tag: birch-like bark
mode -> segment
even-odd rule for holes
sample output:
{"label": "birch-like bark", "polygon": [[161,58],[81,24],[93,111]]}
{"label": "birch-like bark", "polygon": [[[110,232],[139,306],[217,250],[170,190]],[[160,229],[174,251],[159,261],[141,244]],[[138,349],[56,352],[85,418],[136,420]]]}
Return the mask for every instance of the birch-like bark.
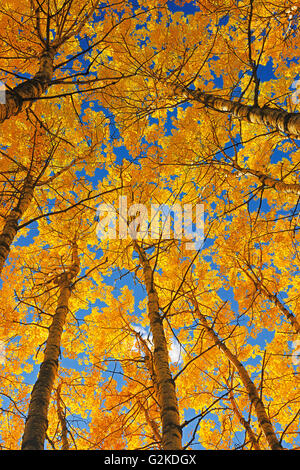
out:
{"label": "birch-like bark", "polygon": [[190,100],[197,101],[204,105],[206,107],[216,111],[229,114],[241,120],[247,121],[254,124],[259,124],[273,128],[283,133],[288,134],[292,137],[299,138],[300,136],[300,113],[290,113],[280,109],[277,109],[266,106],[262,107],[242,104],[238,102],[227,99],[198,90],[192,90],[182,84],[168,84],[174,87],[174,93]]}
{"label": "birch-like bark", "polygon": [[28,414],[25,426],[22,443],[22,450],[43,450],[46,433],[48,426],[48,420],[47,418],[50,399],[53,388],[54,381],[57,375],[59,357],[62,334],[68,311],[68,305],[73,281],[76,277],[79,271],[79,259],[76,245],[74,243],[72,265],[69,270],[61,275],[59,283],[60,288],[55,315],[54,313],[47,340],[43,361],[41,364],[39,374],[36,382],[32,390]]}
{"label": "birch-like bark", "polygon": [[141,334],[135,331],[136,332],[134,332],[138,339],[141,344],[144,354],[144,362],[147,369],[149,373],[154,390],[156,399],[158,400],[158,391],[156,374],[154,369],[153,356],[153,355],[149,347],[146,342],[143,338]]}
{"label": "birch-like bark", "polygon": [[262,401],[255,385],[252,381],[246,369],[236,356],[229,349],[209,325],[204,315],[199,310],[197,302],[194,300],[193,302],[197,316],[200,320],[202,325],[209,336],[215,344],[224,354],[235,368],[248,394],[251,404],[253,404],[255,410],[259,425],[263,432],[271,450],[282,450],[283,448],[278,440],[271,422],[268,416]]}
{"label": "birch-like bark", "polygon": [[23,187],[17,204],[11,211],[7,217],[4,226],[0,235],[0,275],[4,265],[7,258],[9,254],[12,243],[17,233],[19,220],[23,217],[31,202],[33,197],[34,185],[30,176],[26,178],[26,179]]}
{"label": "birch-like bark", "polygon": [[170,371],[168,349],[163,326],[162,319],[159,312],[159,306],[158,295],[153,283],[153,272],[144,250],[135,241],[135,247],[138,252],[143,271],[148,300],[148,313],[154,348],[153,353],[153,357],[155,376],[157,383],[157,390],[162,426],[162,446],[164,450],[178,450],[182,449],[182,432],[180,424],[177,399],[174,380]]}
{"label": "birch-like bark", "polygon": [[[155,374],[152,354],[146,342],[142,337],[140,333],[136,332],[135,333],[139,340],[141,344],[142,348],[144,352],[144,362],[147,369],[151,378],[151,381],[153,385],[156,400],[158,401],[158,390],[156,374]],[[162,443],[161,445],[162,439],[158,427],[155,421],[151,419],[147,409],[143,405],[141,401],[139,403],[144,412],[146,420],[153,432],[153,435],[156,441],[159,448],[162,449]]]}
{"label": "birch-like bark", "polygon": [[0,123],[1,123],[13,116],[18,114],[30,106],[37,99],[43,95],[49,86],[53,76],[53,63],[56,50],[55,48],[50,48],[42,53],[40,59],[39,70],[33,78],[26,80],[11,90],[6,90],[5,95],[5,103],[0,105]]}
{"label": "birch-like bark", "polygon": [[[238,174],[243,174],[247,175],[256,176],[263,185],[269,188],[273,188],[274,190],[288,194],[294,194],[300,196],[300,183],[287,183],[283,181],[274,178],[261,172],[261,171],[248,168],[243,168],[233,162],[232,166],[238,170]],[[223,171],[231,175],[231,173],[227,169],[223,169]]]}

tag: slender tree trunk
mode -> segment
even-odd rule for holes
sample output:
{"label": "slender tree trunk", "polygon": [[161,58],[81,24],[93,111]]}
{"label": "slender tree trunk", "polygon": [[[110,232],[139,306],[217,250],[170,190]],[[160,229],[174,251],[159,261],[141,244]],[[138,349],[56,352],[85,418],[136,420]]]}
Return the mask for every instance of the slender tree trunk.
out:
{"label": "slender tree trunk", "polygon": [[60,424],[61,428],[62,438],[62,450],[69,450],[68,433],[67,425],[65,415],[62,409],[61,402],[61,383],[57,388],[56,394],[57,398],[57,411]]}
{"label": "slender tree trunk", "polygon": [[141,334],[135,331],[135,333],[139,340],[141,344],[142,348],[144,352],[144,362],[147,369],[151,378],[156,398],[158,399],[158,393],[157,380],[154,368],[153,357],[153,355],[151,351],[146,342],[141,335]]}
{"label": "slender tree trunk", "polygon": [[[148,346],[146,342],[142,337],[140,333],[136,332],[135,333],[139,340],[141,344],[142,348],[144,352],[144,362],[147,369],[151,378],[154,390],[155,397],[158,404],[158,391],[157,380],[156,375],[154,370],[153,359],[152,353]],[[147,422],[153,431],[153,435],[156,441],[159,448],[162,449],[162,438],[159,431],[158,427],[155,421],[151,419],[148,410],[144,406],[140,400],[138,405],[143,409],[145,416]]]}
{"label": "slender tree trunk", "polygon": [[242,268],[244,272],[247,276],[253,283],[257,290],[261,292],[264,296],[274,303],[283,314],[291,325],[295,332],[298,334],[300,333],[300,325],[298,320],[294,314],[286,308],[284,304],[279,300],[276,294],[272,294],[263,284],[260,280],[255,274],[252,269],[252,273],[255,278],[250,275],[248,270]]}
{"label": "slender tree trunk", "polygon": [[19,198],[17,205],[11,211],[7,217],[5,224],[2,231],[0,235],[0,275],[4,265],[9,253],[11,245],[17,233],[18,229],[18,223],[19,221],[25,213],[31,202],[33,197],[34,187],[31,176],[26,178],[26,179]]}
{"label": "slender tree trunk", "polygon": [[276,305],[277,307],[291,324],[294,330],[297,334],[300,334],[300,325],[297,319],[294,314],[287,309],[284,304],[280,301],[276,295],[269,292],[265,287],[261,285],[261,289],[266,297]]}
{"label": "slender tree trunk", "polygon": [[50,398],[53,388],[54,381],[57,375],[59,355],[60,352],[61,338],[68,311],[68,304],[71,293],[72,283],[79,271],[79,262],[76,244],[73,248],[73,263],[70,269],[61,275],[59,283],[60,289],[56,310],[52,320],[46,344],[43,363],[42,362],[37,380],[32,390],[28,414],[25,426],[22,444],[22,450],[43,450],[45,437],[48,426],[48,420],[47,418]]}
{"label": "slender tree trunk", "polygon": [[259,124],[270,127],[294,137],[299,138],[300,136],[300,113],[289,113],[283,110],[272,108],[267,106],[263,107],[246,105],[198,90],[193,90],[180,84],[170,84],[174,89],[174,93],[182,96],[188,99],[199,102],[205,106],[216,111],[229,114],[241,120],[244,120],[255,124]]}
{"label": "slender tree trunk", "polygon": [[229,349],[209,325],[204,315],[199,310],[197,302],[194,299],[193,304],[194,304],[196,313],[201,322],[201,323],[208,335],[224,354],[235,368],[248,394],[250,400],[254,407],[259,424],[264,434],[269,445],[272,450],[281,450],[283,449],[277,438],[271,422],[267,414],[263,403],[255,385],[252,381],[246,369],[236,356]]}
{"label": "slender tree trunk", "polygon": [[164,450],[171,450],[182,449],[182,445],[181,441],[182,435],[179,417],[178,406],[175,388],[175,384],[170,371],[169,362],[168,349],[161,317],[159,313],[159,305],[157,293],[153,283],[153,272],[146,255],[143,249],[135,241],[135,246],[138,252],[143,271],[148,298],[148,313],[151,331],[153,338],[154,349],[153,355],[155,375],[157,382],[157,389],[162,425],[162,446]]}
{"label": "slender tree trunk", "polygon": [[229,395],[232,407],[233,410],[239,421],[245,429],[248,435],[250,441],[252,445],[255,450],[261,450],[259,444],[255,435],[248,421],[245,420],[240,411],[235,401],[232,390]]}
{"label": "slender tree trunk", "polygon": [[34,77],[23,82],[11,90],[6,90],[6,96],[5,103],[0,105],[0,123],[1,123],[13,116],[18,114],[22,111],[30,106],[34,101],[45,93],[52,79],[53,73],[53,62],[56,51],[56,48],[50,48],[41,53],[39,70]]}
{"label": "slender tree trunk", "polygon": [[[259,179],[261,183],[267,187],[272,188],[279,192],[282,192],[288,194],[294,194],[300,197],[300,184],[296,183],[287,183],[283,181],[279,180],[267,175],[260,171],[249,168],[243,168],[236,164],[237,163],[232,163],[233,168],[235,168],[240,174],[251,175],[255,176]],[[226,169],[221,168],[223,171],[231,175],[232,173]]]}
{"label": "slender tree trunk", "polygon": [[161,444],[162,440],[157,423],[151,417],[148,410],[143,404],[140,399],[139,401],[139,405],[142,410],[143,410],[145,417],[147,423],[151,429],[153,434],[153,438],[154,438],[159,449],[163,450]]}

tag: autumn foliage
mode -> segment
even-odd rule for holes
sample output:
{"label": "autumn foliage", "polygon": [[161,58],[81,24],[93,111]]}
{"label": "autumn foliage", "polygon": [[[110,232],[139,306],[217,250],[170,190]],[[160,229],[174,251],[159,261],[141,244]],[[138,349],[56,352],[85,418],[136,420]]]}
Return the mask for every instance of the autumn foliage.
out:
{"label": "autumn foliage", "polygon": [[[0,290],[0,371],[0,445],[2,450],[125,450],[236,450],[299,450],[300,280],[299,274],[300,128],[299,31],[300,9],[295,1],[244,0],[162,1],[34,0],[4,0],[0,13],[1,66],[0,115]],[[179,210],[189,207],[194,229],[196,208],[203,208],[204,235],[199,246],[170,217],[170,231],[156,231],[158,219],[150,217],[151,208],[161,206]],[[110,237],[99,234],[105,207],[113,209],[118,221]],[[126,200],[126,218],[121,207]]]}

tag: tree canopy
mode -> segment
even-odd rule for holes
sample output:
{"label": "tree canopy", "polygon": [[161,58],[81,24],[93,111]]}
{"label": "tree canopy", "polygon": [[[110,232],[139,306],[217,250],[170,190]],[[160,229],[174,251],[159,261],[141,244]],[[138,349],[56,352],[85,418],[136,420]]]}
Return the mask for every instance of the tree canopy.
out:
{"label": "tree canopy", "polygon": [[0,128],[0,296],[0,412],[0,446],[2,450],[299,450],[300,279],[299,274],[300,131],[299,6],[292,0],[196,0],[192,1],[142,0],[24,0],[4,0],[0,13]]}

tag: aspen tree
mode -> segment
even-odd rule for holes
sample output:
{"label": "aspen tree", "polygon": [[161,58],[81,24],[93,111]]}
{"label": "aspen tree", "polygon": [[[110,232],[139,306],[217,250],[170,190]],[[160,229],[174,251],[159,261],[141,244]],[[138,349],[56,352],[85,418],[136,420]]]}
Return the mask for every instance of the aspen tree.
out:
{"label": "aspen tree", "polygon": [[11,245],[17,233],[19,220],[23,217],[31,202],[33,197],[34,188],[33,179],[29,172],[25,180],[22,189],[21,189],[17,204],[15,206],[10,212],[6,218],[4,226],[0,235],[0,274],[2,270],[9,253]]}
{"label": "aspen tree", "polygon": [[169,363],[168,350],[162,320],[159,311],[159,301],[154,282],[154,274],[143,248],[135,241],[134,246],[138,253],[142,267],[148,299],[148,311],[150,327],[153,337],[153,342],[154,346],[153,355],[154,368],[156,376],[162,426],[162,445],[164,450],[182,449],[181,438],[181,429],[179,419],[178,405],[176,396],[175,385],[170,370]]}
{"label": "aspen tree", "polygon": [[37,380],[32,390],[26,422],[22,442],[22,450],[43,450],[45,437],[48,425],[47,417],[50,399],[54,383],[57,373],[61,342],[64,326],[68,312],[68,305],[72,290],[72,285],[80,269],[78,253],[76,242],[74,240],[72,250],[72,264],[66,271],[61,274],[57,280],[57,284],[59,288],[59,295],[55,312],[50,327],[45,349],[44,358],[41,364]]}
{"label": "aspen tree", "polygon": [[[55,7],[55,2],[52,6],[55,11],[51,11],[50,1],[47,12],[38,1],[32,1],[31,6],[32,20],[35,25],[34,32],[36,36],[36,41],[39,45],[41,50],[38,57],[39,67],[35,75],[11,89],[5,91],[5,103],[0,103],[0,123],[18,114],[31,106],[33,102],[42,96],[50,86],[53,76],[55,57],[61,47],[75,36],[80,33],[95,11],[98,6],[99,2],[91,3],[87,2],[77,15],[73,17],[72,25],[70,27],[67,21],[67,17],[70,12],[70,7],[76,7],[76,2],[72,1],[70,2],[64,1],[63,5],[59,7]],[[51,32],[54,22],[56,22],[56,34],[54,39],[50,40]]]}
{"label": "aspen tree", "polygon": [[300,117],[299,113],[290,113],[281,109],[272,108],[268,106],[260,107],[251,105],[247,105],[215,95],[198,90],[192,90],[187,87],[175,84],[174,89],[174,95],[180,95],[189,100],[199,102],[205,107],[221,113],[226,113],[240,120],[255,124],[259,124],[263,126],[270,127],[295,138],[300,138]]}
{"label": "aspen tree", "polygon": [[193,299],[196,314],[205,330],[208,335],[229,360],[236,369],[243,384],[248,394],[251,403],[254,406],[259,424],[269,445],[271,450],[282,450],[282,446],[277,437],[270,419],[267,414],[266,410],[255,385],[251,379],[245,367],[218,336],[215,332],[212,327],[210,327],[204,315],[200,311],[197,301]]}

